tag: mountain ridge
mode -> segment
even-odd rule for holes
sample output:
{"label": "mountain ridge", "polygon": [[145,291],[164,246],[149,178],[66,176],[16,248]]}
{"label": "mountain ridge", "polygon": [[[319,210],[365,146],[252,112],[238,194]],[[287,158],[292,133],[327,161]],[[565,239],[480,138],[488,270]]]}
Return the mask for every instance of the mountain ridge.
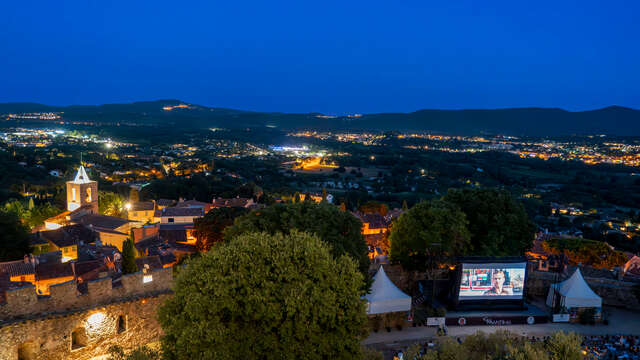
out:
{"label": "mountain ridge", "polygon": [[267,126],[280,128],[284,130],[317,130],[426,131],[467,135],[490,133],[510,135],[550,136],[579,134],[640,135],[640,110],[616,105],[584,111],[570,111],[559,108],[530,107],[512,108],[447,110],[443,109],[422,109],[407,113],[397,112],[334,116],[317,113],[262,112],[203,106],[182,101],[178,99],[157,100],[95,105],[78,105],[58,106],[27,102],[0,103],[0,114],[36,112],[62,112],[63,120],[91,122],[106,124],[123,122],[162,126],[180,126],[186,129],[219,127],[228,128],[259,127]]}

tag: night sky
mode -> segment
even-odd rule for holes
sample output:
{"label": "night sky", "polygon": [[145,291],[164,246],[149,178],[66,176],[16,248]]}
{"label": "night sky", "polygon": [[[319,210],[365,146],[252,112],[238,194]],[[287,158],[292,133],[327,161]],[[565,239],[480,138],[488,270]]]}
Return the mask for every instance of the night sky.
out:
{"label": "night sky", "polygon": [[640,1],[464,1],[460,0],[430,1],[308,1],[137,1],[26,1],[0,1],[0,102],[29,101],[55,105],[108,103],[174,98],[201,105],[263,111],[304,112],[316,111],[331,114],[406,111],[428,108],[458,109],[536,106],[583,110],[615,105],[640,108]]}

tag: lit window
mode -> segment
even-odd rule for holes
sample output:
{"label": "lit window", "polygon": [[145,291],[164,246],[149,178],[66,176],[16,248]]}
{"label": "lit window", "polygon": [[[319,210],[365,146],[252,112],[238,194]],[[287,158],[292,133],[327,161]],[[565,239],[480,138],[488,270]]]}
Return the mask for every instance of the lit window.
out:
{"label": "lit window", "polygon": [[74,188],[72,188],[72,201],[76,201],[76,189]]}
{"label": "lit window", "polygon": [[152,275],[144,275],[143,278],[143,283],[148,283],[153,281],[153,279]]}

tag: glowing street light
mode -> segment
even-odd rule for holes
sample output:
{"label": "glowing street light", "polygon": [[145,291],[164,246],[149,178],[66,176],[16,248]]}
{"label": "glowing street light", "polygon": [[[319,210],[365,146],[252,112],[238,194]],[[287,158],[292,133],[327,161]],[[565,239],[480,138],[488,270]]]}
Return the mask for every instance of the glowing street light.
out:
{"label": "glowing street light", "polygon": [[125,208],[128,212],[130,210],[132,206],[131,203],[127,203],[125,204]]}

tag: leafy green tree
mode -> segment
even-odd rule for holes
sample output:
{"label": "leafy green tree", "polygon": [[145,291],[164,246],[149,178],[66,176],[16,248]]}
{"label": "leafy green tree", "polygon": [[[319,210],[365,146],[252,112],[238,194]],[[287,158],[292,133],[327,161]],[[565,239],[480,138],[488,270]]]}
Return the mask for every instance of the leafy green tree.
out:
{"label": "leafy green tree", "polygon": [[109,356],[109,360],[162,360],[161,353],[146,346],[142,346],[138,347],[131,351],[127,353],[123,350],[123,348],[117,345],[113,345],[108,350]]}
{"label": "leafy green tree", "polygon": [[516,256],[523,255],[532,245],[535,229],[534,225],[529,219],[521,203],[516,202],[509,192],[496,189],[451,189],[443,199],[444,201],[455,205],[465,213],[468,223],[468,228],[471,235],[471,242],[470,255],[489,256]]}
{"label": "leafy green tree", "polygon": [[15,214],[15,213],[4,210],[0,210],[0,262],[16,260],[22,259],[27,254],[32,250],[30,249],[28,229]]}
{"label": "leafy green tree", "polygon": [[196,238],[196,246],[199,251],[207,252],[215,244],[224,240],[224,230],[233,224],[235,219],[240,216],[247,214],[249,210],[245,208],[237,207],[224,207],[222,208],[215,208],[209,211],[205,216],[194,221],[194,234]]}
{"label": "leafy green tree", "polygon": [[331,256],[329,246],[317,236],[293,230],[289,235],[261,233],[244,234],[213,248],[198,259],[190,261],[177,277],[173,296],[159,309],[159,320],[164,330],[163,351],[166,359],[279,359],[356,359],[360,357],[362,330],[366,321],[365,306],[361,299],[363,278],[354,261],[346,255],[336,259]]}
{"label": "leafy green tree", "polygon": [[581,345],[582,339],[578,334],[574,333],[555,332],[548,340],[546,347],[551,359],[574,360],[579,360],[583,358],[581,351]]}
{"label": "leafy green tree", "polygon": [[100,191],[99,194],[99,212],[104,215],[120,217],[124,216],[124,199],[118,194],[112,192]]}
{"label": "leafy green tree", "polygon": [[136,263],[135,264],[136,252],[133,239],[129,238],[123,242],[122,261],[122,272],[125,274],[134,273],[138,271]]}
{"label": "leafy green tree", "polygon": [[45,220],[56,215],[62,211],[60,209],[54,206],[49,203],[44,203],[34,206],[29,212],[29,216],[27,221],[27,225],[31,228],[33,228],[38,225],[43,224]]}
{"label": "leafy green tree", "polygon": [[465,214],[450,204],[437,200],[428,202],[422,202],[416,205],[399,217],[392,227],[389,240],[391,260],[400,264],[406,269],[424,271],[428,269],[429,262],[436,256],[443,258],[465,254],[469,243],[469,233],[466,226]]}
{"label": "leafy green tree", "polygon": [[225,230],[225,238],[232,238],[241,234],[255,232],[267,232],[271,234],[280,233],[287,234],[292,230],[304,231],[315,234],[330,245],[332,253],[336,258],[346,253],[357,261],[362,272],[366,274],[369,264],[367,253],[367,247],[361,233],[362,223],[350,213],[341,211],[336,206],[326,203],[301,202],[293,204],[276,204],[250,213],[236,219],[235,224]]}

